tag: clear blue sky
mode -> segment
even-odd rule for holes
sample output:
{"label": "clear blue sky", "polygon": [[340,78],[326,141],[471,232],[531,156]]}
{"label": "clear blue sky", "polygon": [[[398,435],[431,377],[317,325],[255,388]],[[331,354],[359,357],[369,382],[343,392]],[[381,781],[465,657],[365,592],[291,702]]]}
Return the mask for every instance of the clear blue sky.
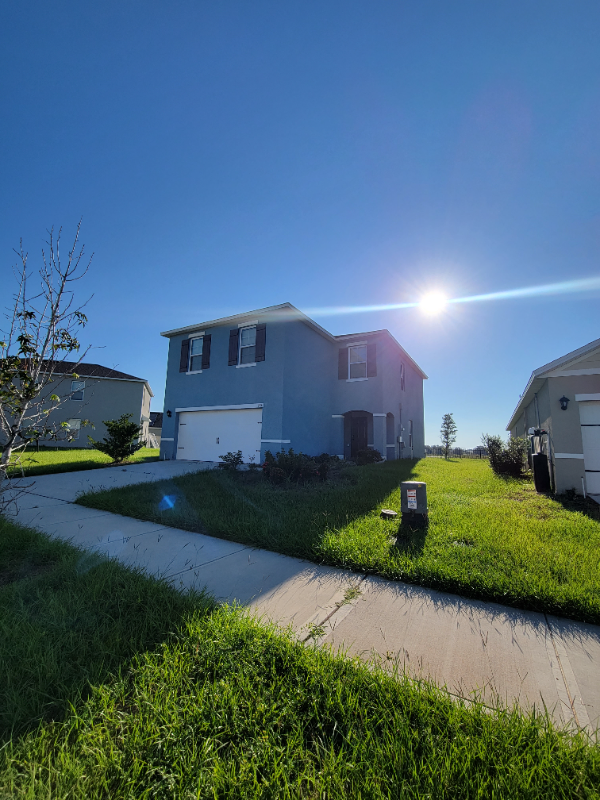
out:
{"label": "clear blue sky", "polygon": [[[86,339],[97,347],[87,358],[149,379],[155,393],[153,410],[162,410],[167,344],[159,331],[286,301],[304,309],[413,301],[430,288],[458,297],[600,275],[600,3],[591,2],[390,2],[341,0],[181,2],[12,2],[0,10],[1,142],[0,288],[5,301],[12,286],[13,249],[22,237],[36,267],[47,227],[63,225],[67,242],[83,216],[83,242],[95,254],[92,271],[78,289],[82,298],[92,293]],[[533,369],[600,336],[600,291],[453,305],[441,317],[427,317],[416,309],[320,316],[318,322],[336,334],[387,327],[431,377],[425,384],[426,442],[437,443],[442,414],[453,411],[462,447],[477,446],[482,432],[502,432]]]}

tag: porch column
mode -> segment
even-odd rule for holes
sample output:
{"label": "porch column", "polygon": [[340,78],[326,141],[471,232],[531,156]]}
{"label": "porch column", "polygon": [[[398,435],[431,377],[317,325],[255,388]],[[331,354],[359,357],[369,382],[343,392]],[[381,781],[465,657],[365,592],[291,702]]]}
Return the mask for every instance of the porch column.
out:
{"label": "porch column", "polygon": [[386,419],[386,413],[373,413],[373,445],[375,449],[379,451],[384,459],[386,459],[386,446],[387,442]]}
{"label": "porch column", "polygon": [[333,414],[331,424],[330,455],[336,455],[340,457],[340,459],[344,459],[344,415],[338,414]]}

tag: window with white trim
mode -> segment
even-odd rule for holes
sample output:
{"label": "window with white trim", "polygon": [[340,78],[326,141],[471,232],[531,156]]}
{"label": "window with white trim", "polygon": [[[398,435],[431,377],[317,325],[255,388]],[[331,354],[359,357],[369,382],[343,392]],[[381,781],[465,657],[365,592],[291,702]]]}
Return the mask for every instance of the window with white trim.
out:
{"label": "window with white trim", "polygon": [[72,380],[71,385],[71,395],[70,399],[77,401],[83,401],[84,397],[85,381]]}
{"label": "window with white trim", "polygon": [[202,367],[203,341],[204,337],[199,337],[190,339],[189,356],[189,366],[188,368],[190,372],[201,371]]}
{"label": "window with white trim", "polygon": [[75,440],[79,439],[81,423],[81,419],[71,419],[67,421],[66,431],[67,429],[67,437],[69,441]]}
{"label": "window with white trim", "polygon": [[349,379],[359,379],[367,377],[367,344],[363,345],[349,346],[348,349],[348,353]]}
{"label": "window with white trim", "polygon": [[246,364],[255,363],[256,359],[256,326],[241,328],[239,332],[239,364]]}

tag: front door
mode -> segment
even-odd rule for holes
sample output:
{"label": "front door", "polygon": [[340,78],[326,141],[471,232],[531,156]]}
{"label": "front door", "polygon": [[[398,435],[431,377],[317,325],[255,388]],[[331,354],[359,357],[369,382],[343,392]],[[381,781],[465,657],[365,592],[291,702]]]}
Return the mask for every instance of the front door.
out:
{"label": "front door", "polygon": [[351,458],[355,459],[359,451],[367,449],[367,415],[364,416],[353,416],[351,420]]}

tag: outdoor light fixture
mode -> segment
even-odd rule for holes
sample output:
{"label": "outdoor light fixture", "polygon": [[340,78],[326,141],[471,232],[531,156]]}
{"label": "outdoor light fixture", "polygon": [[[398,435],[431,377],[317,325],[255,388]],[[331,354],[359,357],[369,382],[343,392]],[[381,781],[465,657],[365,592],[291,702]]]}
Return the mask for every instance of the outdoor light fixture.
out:
{"label": "outdoor light fixture", "polygon": [[561,410],[567,410],[568,404],[570,399],[563,395],[559,400],[560,404]]}
{"label": "outdoor light fixture", "polygon": [[171,418],[172,416],[172,412],[169,410],[168,409],[166,413],[168,418]]}

